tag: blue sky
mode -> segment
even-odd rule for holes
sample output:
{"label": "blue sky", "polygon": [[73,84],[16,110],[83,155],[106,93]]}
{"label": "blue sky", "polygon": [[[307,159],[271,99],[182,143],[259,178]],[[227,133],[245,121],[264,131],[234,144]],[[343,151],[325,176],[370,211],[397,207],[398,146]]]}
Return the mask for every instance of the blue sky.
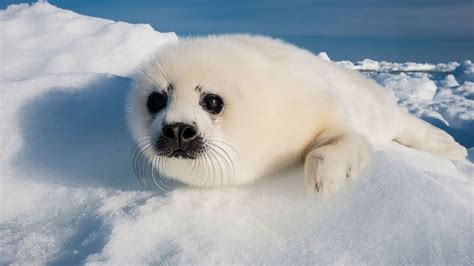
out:
{"label": "blue sky", "polygon": [[[96,1],[91,0],[48,1],[57,6],[75,11],[82,14],[136,23],[149,23],[159,31],[173,31],[182,36],[189,35],[201,35],[211,33],[249,32],[279,37],[315,52],[325,51],[334,59],[360,60],[364,58],[395,61],[442,62],[457,60],[474,59],[474,0],[318,0],[314,1],[306,0],[283,1],[279,0],[237,1],[185,0],[181,1],[165,0],[150,1],[140,0],[133,1],[111,0]],[[8,3],[16,3],[25,1],[1,1],[2,10]]]}

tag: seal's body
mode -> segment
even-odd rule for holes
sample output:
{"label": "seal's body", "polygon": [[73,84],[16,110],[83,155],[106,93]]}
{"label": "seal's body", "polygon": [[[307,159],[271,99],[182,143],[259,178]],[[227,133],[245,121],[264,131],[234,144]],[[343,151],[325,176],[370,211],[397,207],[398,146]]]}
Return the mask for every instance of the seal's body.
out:
{"label": "seal's body", "polygon": [[160,174],[195,186],[216,186],[247,183],[301,161],[305,160],[305,176],[309,190],[327,193],[334,191],[348,178],[356,175],[367,163],[370,157],[371,146],[393,141],[415,148],[422,149],[446,158],[457,159],[466,157],[466,150],[443,131],[410,115],[398,107],[390,96],[377,84],[359,73],[322,59],[307,51],[271,38],[246,35],[222,35],[182,40],[178,43],[162,49],[139,71],[129,98],[129,126],[136,140],[139,153],[146,157],[146,162],[137,168],[153,168]]}

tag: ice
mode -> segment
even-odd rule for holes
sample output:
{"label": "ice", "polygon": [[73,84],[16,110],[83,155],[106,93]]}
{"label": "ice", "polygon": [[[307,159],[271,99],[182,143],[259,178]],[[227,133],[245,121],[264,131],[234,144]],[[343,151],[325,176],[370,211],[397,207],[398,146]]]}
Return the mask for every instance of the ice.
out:
{"label": "ice", "polygon": [[321,52],[317,55],[320,57],[324,60],[327,61],[331,61],[331,60],[326,52]]}
{"label": "ice", "polygon": [[424,101],[428,101],[432,100],[437,90],[436,84],[431,80],[429,78],[428,74],[424,73],[419,73],[415,76],[410,76],[404,73],[396,74],[383,73],[374,77],[378,82],[386,88],[392,91],[397,99],[402,100]]}
{"label": "ice", "polygon": [[[421,72],[442,72],[446,73],[451,72],[456,69],[460,64],[456,62],[442,63],[437,64],[421,63],[408,62],[404,63],[398,63],[382,61],[376,61],[369,59],[365,59],[355,63],[348,61],[338,61],[337,63],[341,65],[352,69],[364,71],[385,72],[400,72],[404,71]],[[466,61],[468,65],[471,61]]]}
{"label": "ice", "polygon": [[[364,63],[337,62],[347,67],[357,68],[381,84],[397,98],[399,104],[414,114],[446,130],[469,149],[468,159],[454,162],[392,143],[376,148],[371,165],[356,179],[351,181],[337,194],[327,197],[306,194],[301,166],[248,186],[201,190],[167,182],[171,188],[166,193],[140,184],[132,173],[130,153],[133,145],[126,128],[124,118],[124,103],[133,69],[156,48],[177,41],[174,33],[162,34],[145,25],[136,25],[83,16],[47,3],[13,5],[0,12],[1,55],[0,106],[0,257],[0,264],[106,264],[110,265],[139,264],[450,264],[472,265],[474,261],[473,187],[474,177],[474,116],[472,62],[440,64],[394,63],[363,60]],[[328,54],[320,53],[320,57],[330,61]]]}
{"label": "ice", "polygon": [[460,82],[467,81],[474,82],[474,66],[470,60],[466,60],[453,71],[455,72],[453,72],[456,77]]}
{"label": "ice", "polygon": [[447,88],[455,87],[459,86],[459,84],[455,78],[454,75],[450,74],[448,74],[440,83],[441,87],[449,87]]}
{"label": "ice", "polygon": [[454,62],[434,64],[404,63],[394,63],[367,59],[360,62],[354,63],[347,61],[338,61],[337,64],[349,68],[359,70],[367,76],[374,79],[398,100],[398,104],[417,116],[441,128],[451,134],[459,142],[468,148],[474,146],[474,88],[473,84],[474,76],[474,66],[470,60],[466,60],[461,64]]}
{"label": "ice", "polygon": [[365,72],[368,76],[373,78],[387,89],[398,99],[398,103],[417,116],[441,128],[454,136],[456,140],[467,147],[474,147],[474,100],[473,83],[469,81],[465,81],[460,85],[463,79],[459,78],[452,74],[448,74],[411,72],[404,72],[395,74],[384,72]]}
{"label": "ice", "polygon": [[[466,81],[460,86],[459,86],[453,90],[454,93],[462,96],[465,98],[472,100],[474,100],[474,82]],[[452,86],[455,87],[457,86]]]}
{"label": "ice", "polygon": [[37,3],[30,6],[24,4],[11,6],[0,12],[0,35],[2,39],[0,46],[2,64],[1,69],[1,80],[18,80],[46,74],[78,72],[105,73],[120,75],[130,74],[134,67],[139,63],[156,48],[164,44],[177,41],[177,36],[173,33],[161,33],[154,30],[150,25],[140,24],[131,24],[79,15],[70,11],[57,8],[47,3]]}

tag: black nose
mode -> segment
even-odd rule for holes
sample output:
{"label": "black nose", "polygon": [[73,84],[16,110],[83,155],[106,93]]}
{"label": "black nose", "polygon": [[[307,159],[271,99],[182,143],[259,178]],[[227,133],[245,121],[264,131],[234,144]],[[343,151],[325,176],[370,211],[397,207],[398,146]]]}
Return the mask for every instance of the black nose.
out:
{"label": "black nose", "polygon": [[171,124],[167,124],[163,126],[162,131],[162,135],[167,138],[176,142],[179,148],[182,144],[185,144],[194,139],[197,137],[197,129],[195,126],[183,123],[175,123]]}

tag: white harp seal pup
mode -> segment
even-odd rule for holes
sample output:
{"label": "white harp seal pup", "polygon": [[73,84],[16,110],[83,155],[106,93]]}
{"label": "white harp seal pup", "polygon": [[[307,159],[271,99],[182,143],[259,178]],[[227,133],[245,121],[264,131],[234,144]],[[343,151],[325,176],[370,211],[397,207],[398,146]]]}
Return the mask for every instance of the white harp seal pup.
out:
{"label": "white harp seal pup", "polygon": [[138,176],[152,175],[154,181],[162,175],[193,186],[210,187],[248,183],[303,161],[306,184],[309,191],[327,194],[335,191],[349,179],[355,177],[369,162],[372,146],[394,141],[413,148],[423,150],[450,159],[460,159],[466,156],[466,149],[454,141],[452,137],[443,131],[411,115],[397,106],[394,100],[378,84],[359,73],[318,57],[310,52],[279,40],[267,37],[239,34],[235,35],[222,35],[183,39],[156,52],[141,68],[135,77],[128,100],[128,124],[136,143],[134,162]]}

